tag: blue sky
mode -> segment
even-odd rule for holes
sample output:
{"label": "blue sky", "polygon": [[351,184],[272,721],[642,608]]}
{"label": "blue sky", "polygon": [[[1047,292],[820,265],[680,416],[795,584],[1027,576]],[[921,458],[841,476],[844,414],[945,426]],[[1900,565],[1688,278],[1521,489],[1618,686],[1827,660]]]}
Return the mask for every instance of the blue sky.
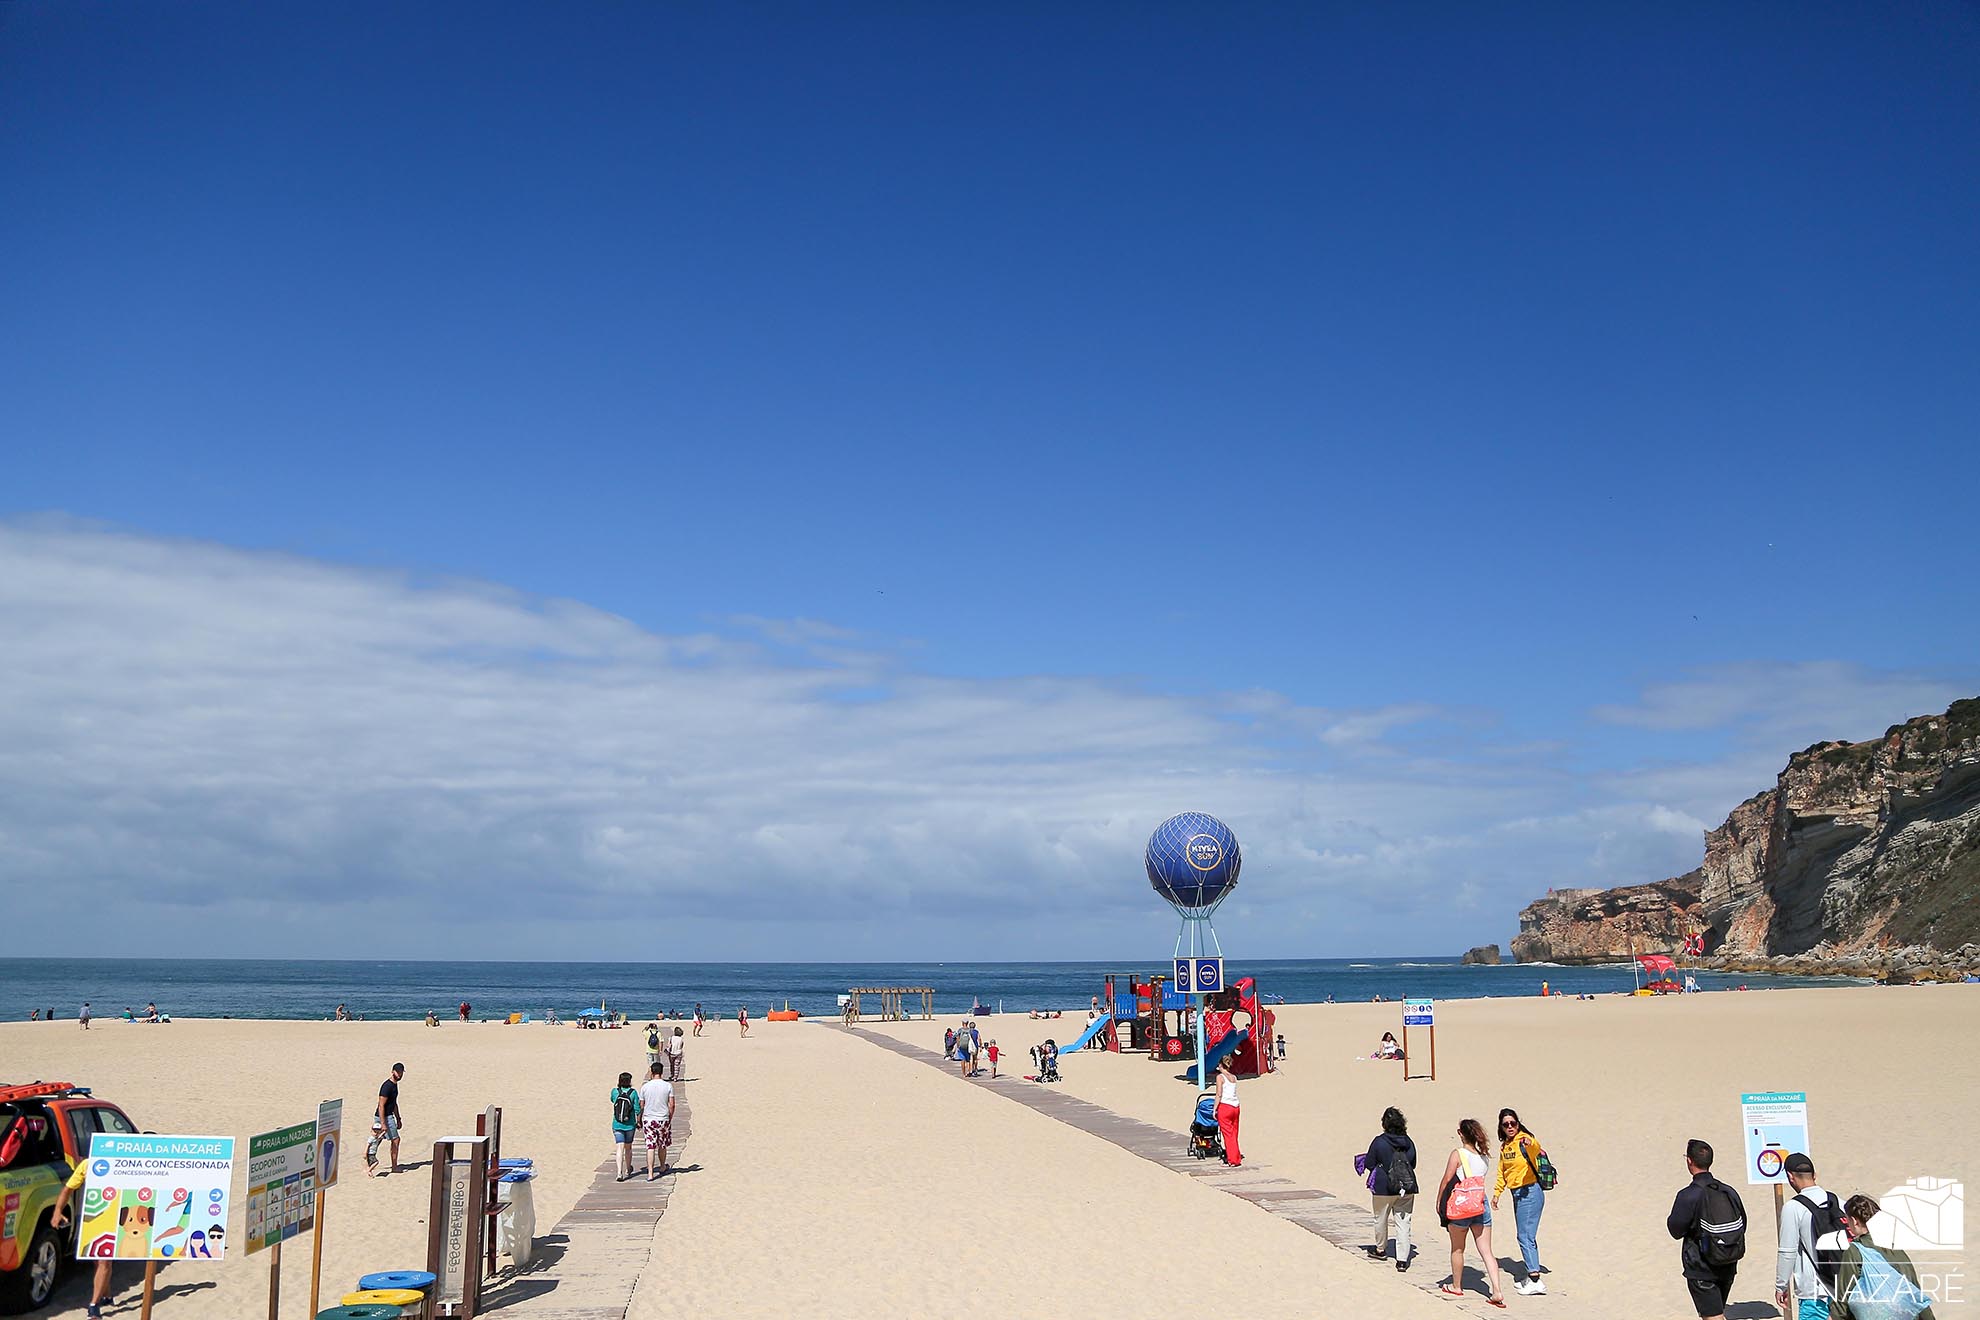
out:
{"label": "blue sky", "polygon": [[[638,956],[613,910],[669,911],[717,957],[850,956],[1118,956],[1166,937],[1136,877],[1138,839],[1174,809],[1216,810],[1246,839],[1255,907],[1225,918],[1262,955],[1440,951],[1510,934],[1516,907],[1551,884],[1652,880],[1695,863],[1698,833],[1817,736],[1861,737],[1980,689],[1971,524],[1980,397],[1980,15],[1953,4],[1395,10],[1391,7],[620,7],[13,4],[0,10],[0,387],[5,395],[0,680],[16,692],[0,882],[32,896],[53,875],[138,885],[150,895],[113,940],[279,929],[300,893],[325,932],[369,930],[364,897],[381,887],[439,908],[460,873],[563,896],[556,931],[531,929],[527,904],[485,917],[495,949]],[[268,790],[245,814],[225,767]],[[436,693],[478,696],[440,721]]]}

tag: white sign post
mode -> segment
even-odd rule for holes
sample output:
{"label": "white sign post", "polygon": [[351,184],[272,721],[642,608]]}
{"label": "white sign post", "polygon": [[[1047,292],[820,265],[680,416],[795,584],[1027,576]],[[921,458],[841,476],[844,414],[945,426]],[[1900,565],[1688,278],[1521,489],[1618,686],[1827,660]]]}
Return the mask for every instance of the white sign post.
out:
{"label": "white sign post", "polygon": [[[1434,1006],[1431,999],[1406,997],[1403,1006],[1403,1037],[1402,1044],[1405,1067],[1404,1080],[1436,1079]],[[1409,1029],[1412,1025],[1427,1029],[1429,1042],[1429,1070],[1427,1074],[1412,1072],[1413,1055],[1409,1047]]]}
{"label": "white sign post", "polygon": [[[1784,1164],[1789,1154],[1809,1152],[1806,1091],[1777,1091],[1741,1094],[1742,1124],[1748,1185],[1773,1185],[1776,1215],[1776,1240],[1786,1198],[1787,1182]],[[1793,1299],[1791,1294],[1789,1315],[1793,1313]]]}

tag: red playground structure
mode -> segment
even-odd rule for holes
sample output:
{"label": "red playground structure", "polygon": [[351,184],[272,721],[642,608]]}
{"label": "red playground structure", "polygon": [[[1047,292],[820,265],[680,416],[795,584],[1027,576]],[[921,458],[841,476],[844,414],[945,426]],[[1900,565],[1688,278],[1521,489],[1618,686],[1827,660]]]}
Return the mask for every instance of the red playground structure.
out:
{"label": "red playground structure", "polygon": [[[1173,1062],[1193,1060],[1196,1044],[1187,1029],[1188,997],[1168,989],[1165,977],[1106,976],[1104,1004],[1112,1010],[1111,1019],[1101,1037],[1104,1049],[1146,1051],[1152,1059]],[[1208,1067],[1214,1069],[1227,1054],[1232,1057],[1235,1071],[1242,1076],[1253,1076],[1272,1071],[1276,1015],[1259,1004],[1254,978],[1245,977],[1211,999],[1205,1022],[1208,1045]],[[1118,1031],[1123,1025],[1128,1028],[1124,1042]]]}
{"label": "red playground structure", "polygon": [[1214,1069],[1227,1054],[1232,1059],[1234,1071],[1241,1076],[1254,1076],[1271,1071],[1275,1015],[1259,1004],[1254,978],[1244,977],[1213,999],[1205,1015],[1208,1067]]}

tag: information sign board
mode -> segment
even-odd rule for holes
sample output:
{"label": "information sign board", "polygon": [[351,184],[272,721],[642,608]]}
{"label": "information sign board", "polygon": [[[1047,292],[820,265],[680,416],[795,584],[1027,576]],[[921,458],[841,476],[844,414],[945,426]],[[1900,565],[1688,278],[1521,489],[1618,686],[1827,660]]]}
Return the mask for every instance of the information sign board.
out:
{"label": "information sign board", "polygon": [[81,1230],[77,1235],[77,1256],[82,1259],[223,1259],[235,1144],[233,1137],[97,1133],[92,1137],[83,1192]]}

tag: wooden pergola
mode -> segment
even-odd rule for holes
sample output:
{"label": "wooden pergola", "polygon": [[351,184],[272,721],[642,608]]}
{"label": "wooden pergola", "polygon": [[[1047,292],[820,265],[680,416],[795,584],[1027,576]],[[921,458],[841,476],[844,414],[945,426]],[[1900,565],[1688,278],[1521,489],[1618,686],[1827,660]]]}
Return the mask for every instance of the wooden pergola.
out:
{"label": "wooden pergola", "polygon": [[920,1017],[925,1020],[933,1019],[933,987],[854,987],[850,989],[846,1012],[846,1021],[860,1021],[863,1016],[863,997],[870,994],[880,998],[880,1020],[887,1021],[907,1020],[910,1015],[909,996],[918,997],[920,1002]]}

